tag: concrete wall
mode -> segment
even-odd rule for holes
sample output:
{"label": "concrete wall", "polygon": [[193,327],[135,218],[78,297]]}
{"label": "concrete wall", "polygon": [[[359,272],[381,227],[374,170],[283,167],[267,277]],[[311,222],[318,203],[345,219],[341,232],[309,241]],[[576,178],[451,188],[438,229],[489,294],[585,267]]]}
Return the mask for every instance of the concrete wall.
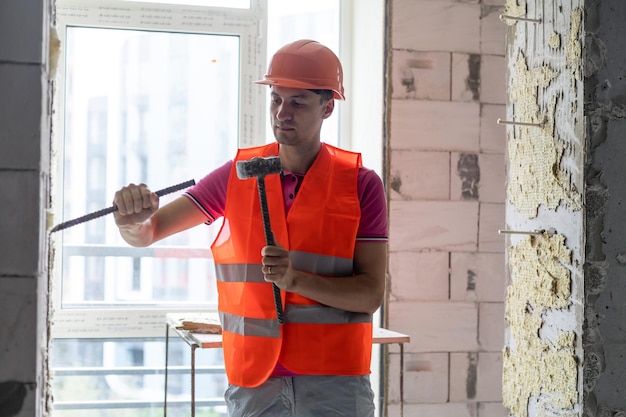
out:
{"label": "concrete wall", "polygon": [[[390,216],[389,298],[387,319],[389,327],[411,335],[412,341],[405,349],[405,370],[404,414],[411,416],[505,416],[506,412],[502,405],[502,350],[504,342],[505,249],[503,236],[497,231],[504,228],[505,198],[505,128],[495,122],[505,116],[506,90],[505,42],[506,24],[498,18],[504,9],[504,0],[389,0],[389,68],[390,100],[388,108],[389,129],[388,133]],[[389,416],[399,416],[398,359],[398,350],[391,350],[389,382]]]}
{"label": "concrete wall", "polygon": [[626,42],[626,2],[620,0],[586,1],[584,11],[585,45],[584,64],[584,111],[586,123],[585,205],[585,312],[583,340],[584,353],[583,374],[584,413],[588,416],[622,416],[626,415],[626,294],[626,281],[624,277],[626,270],[626,219],[623,202],[626,197],[626,182],[624,178],[624,162],[626,158]]}
{"label": "concrete wall", "polygon": [[0,191],[0,348],[0,417],[42,415],[47,407],[47,319],[48,309],[47,256],[45,216],[48,199],[49,161],[49,102],[47,57],[50,12],[48,0],[3,0],[0,4]]}

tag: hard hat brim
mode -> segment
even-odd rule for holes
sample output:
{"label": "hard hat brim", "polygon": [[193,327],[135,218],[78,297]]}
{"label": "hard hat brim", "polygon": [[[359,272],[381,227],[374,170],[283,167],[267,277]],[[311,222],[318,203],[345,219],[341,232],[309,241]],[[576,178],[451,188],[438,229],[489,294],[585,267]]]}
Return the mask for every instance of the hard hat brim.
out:
{"label": "hard hat brim", "polygon": [[273,77],[271,78],[267,78],[260,80],[254,81],[254,83],[258,84],[274,86],[292,88],[310,89],[321,90],[329,90],[333,91],[333,98],[341,100],[345,100],[343,93],[339,92],[334,88],[330,86],[322,86],[291,79],[285,78],[281,78]]}

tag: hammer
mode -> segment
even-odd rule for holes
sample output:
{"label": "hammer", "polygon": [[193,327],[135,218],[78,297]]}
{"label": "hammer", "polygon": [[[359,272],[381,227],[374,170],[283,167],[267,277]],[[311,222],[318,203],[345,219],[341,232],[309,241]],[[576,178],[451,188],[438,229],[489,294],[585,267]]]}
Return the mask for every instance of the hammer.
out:
{"label": "hammer", "polygon": [[[236,168],[238,179],[247,179],[252,177],[256,177],[265,237],[266,245],[275,245],[275,240],[271,228],[264,179],[266,175],[281,173],[281,164],[279,156],[271,157],[255,157],[249,160],[236,162]],[[277,317],[279,324],[284,323],[280,290],[276,284],[272,282],[274,299]]]}

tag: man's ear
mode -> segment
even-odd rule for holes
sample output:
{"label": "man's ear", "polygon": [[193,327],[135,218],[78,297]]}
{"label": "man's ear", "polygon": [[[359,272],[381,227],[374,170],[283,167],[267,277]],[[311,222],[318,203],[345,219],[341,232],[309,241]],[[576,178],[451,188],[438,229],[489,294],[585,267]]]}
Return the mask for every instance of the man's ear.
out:
{"label": "man's ear", "polygon": [[335,100],[332,98],[328,100],[328,102],[323,106],[325,106],[323,115],[323,119],[326,119],[332,115],[334,108]]}

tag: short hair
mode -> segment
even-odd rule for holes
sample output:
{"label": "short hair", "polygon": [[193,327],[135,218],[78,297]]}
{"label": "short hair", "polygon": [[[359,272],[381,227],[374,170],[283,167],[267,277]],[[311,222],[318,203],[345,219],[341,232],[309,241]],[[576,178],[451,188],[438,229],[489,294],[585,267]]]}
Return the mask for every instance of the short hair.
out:
{"label": "short hair", "polygon": [[321,96],[321,102],[326,101],[331,99],[334,97],[334,93],[332,90],[322,89],[309,89],[309,91],[310,91]]}

